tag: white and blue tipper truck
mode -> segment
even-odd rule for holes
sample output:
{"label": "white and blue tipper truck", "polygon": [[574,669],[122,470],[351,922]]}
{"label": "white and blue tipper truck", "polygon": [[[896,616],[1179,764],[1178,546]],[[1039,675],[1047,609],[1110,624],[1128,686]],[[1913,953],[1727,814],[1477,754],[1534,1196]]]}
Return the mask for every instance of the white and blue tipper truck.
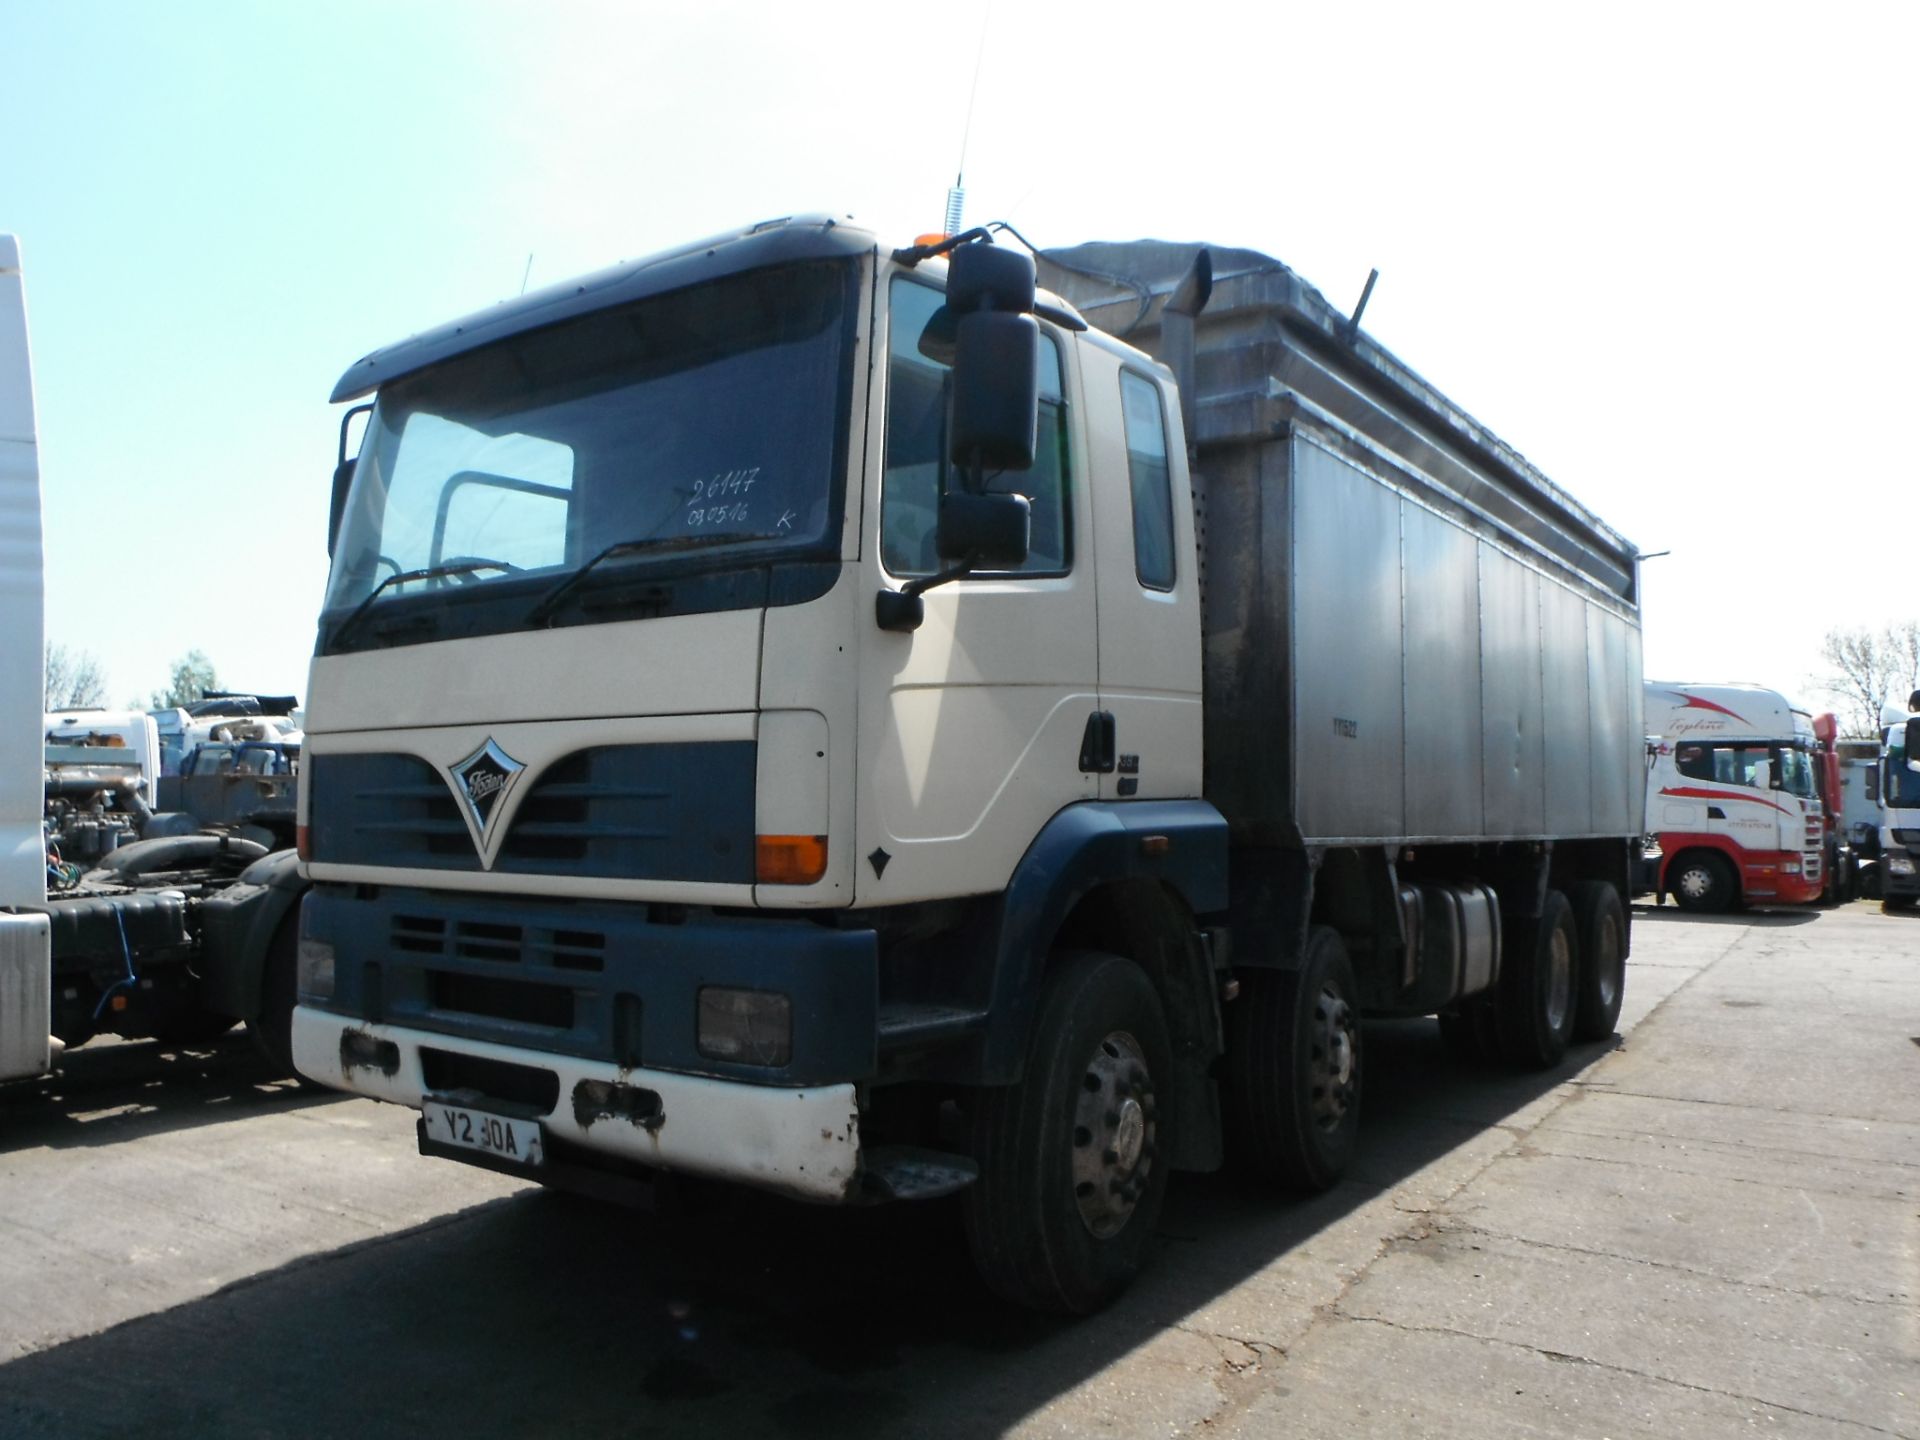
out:
{"label": "white and blue tipper truck", "polygon": [[332,564],[311,673],[300,822],[307,877],[291,1042],[307,1077],[418,1110],[422,1151],[563,1186],[637,1197],[677,1172],[838,1204],[959,1193],[977,1267],[1010,1300],[1073,1313],[1103,1304],[1138,1268],[1171,1172],[1236,1162],[1290,1189],[1327,1187],[1352,1157],[1366,1072],[1361,1016],[1437,1014],[1452,1047],[1536,1067],[1614,1029],[1629,939],[1624,899],[1644,809],[1637,550],[1264,254],[1140,242],[1030,254],[1000,228],[896,248],[854,224],[816,216],[767,222],[530,295],[366,356],[342,376],[334,400],[372,403],[354,456],[345,413],[329,535]]}

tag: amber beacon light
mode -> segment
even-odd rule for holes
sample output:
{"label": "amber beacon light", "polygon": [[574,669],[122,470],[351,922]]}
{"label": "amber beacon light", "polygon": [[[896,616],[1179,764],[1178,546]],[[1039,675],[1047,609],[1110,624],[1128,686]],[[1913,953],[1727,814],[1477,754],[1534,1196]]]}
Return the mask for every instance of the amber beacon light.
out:
{"label": "amber beacon light", "polygon": [[827,837],[823,835],[758,835],[756,839],[755,882],[763,884],[806,885],[816,883],[824,876],[827,865]]}

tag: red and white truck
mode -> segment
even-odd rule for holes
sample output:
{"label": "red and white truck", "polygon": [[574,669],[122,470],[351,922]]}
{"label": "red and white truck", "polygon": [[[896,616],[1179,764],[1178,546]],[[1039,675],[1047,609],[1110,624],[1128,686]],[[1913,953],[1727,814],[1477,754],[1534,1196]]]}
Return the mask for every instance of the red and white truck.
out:
{"label": "red and white truck", "polygon": [[1645,720],[1652,747],[1647,786],[1646,823],[1660,850],[1655,893],[1672,895],[1683,909],[1715,913],[1747,901],[1802,904],[1820,900],[1824,884],[1827,823],[1820,796],[1813,717],[1777,691],[1751,684],[1680,684],[1647,680],[1644,689]]}

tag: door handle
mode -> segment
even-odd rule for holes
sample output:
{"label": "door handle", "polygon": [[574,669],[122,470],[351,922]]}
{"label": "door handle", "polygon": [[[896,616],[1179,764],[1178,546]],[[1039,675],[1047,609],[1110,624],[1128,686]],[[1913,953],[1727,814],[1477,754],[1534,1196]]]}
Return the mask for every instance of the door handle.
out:
{"label": "door handle", "polygon": [[1117,741],[1117,727],[1115,717],[1111,712],[1095,711],[1090,714],[1083,735],[1079,759],[1079,769],[1084,773],[1112,773],[1116,767]]}

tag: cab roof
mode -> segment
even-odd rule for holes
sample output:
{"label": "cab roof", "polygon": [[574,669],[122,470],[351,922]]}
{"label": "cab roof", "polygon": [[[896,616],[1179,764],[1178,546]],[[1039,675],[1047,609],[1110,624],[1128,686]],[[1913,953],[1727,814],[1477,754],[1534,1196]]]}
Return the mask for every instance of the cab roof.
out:
{"label": "cab roof", "polygon": [[772,220],[614,266],[510,300],[371,352],[346,369],[330,398],[336,403],[359,398],[392,380],[496,341],[611,307],[766,266],[810,260],[852,257],[873,249],[875,235],[845,219],[822,215],[805,215]]}

